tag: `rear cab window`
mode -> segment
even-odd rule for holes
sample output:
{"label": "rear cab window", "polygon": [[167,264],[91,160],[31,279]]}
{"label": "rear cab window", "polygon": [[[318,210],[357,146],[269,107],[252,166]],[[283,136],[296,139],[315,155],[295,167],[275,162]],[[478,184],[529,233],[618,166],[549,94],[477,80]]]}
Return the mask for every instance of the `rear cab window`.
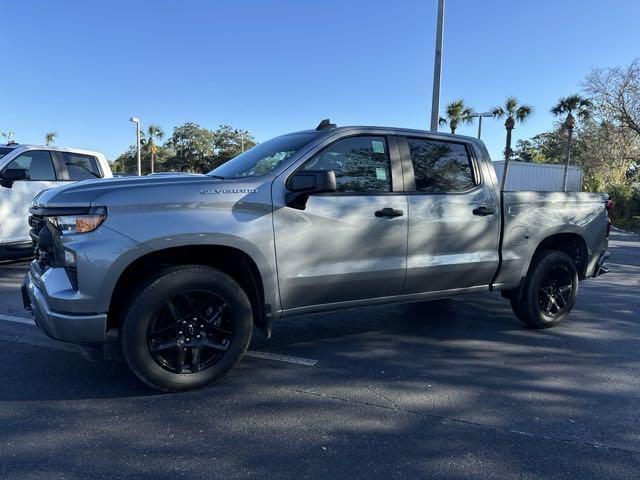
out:
{"label": "rear cab window", "polygon": [[60,154],[66,167],[70,180],[76,180],[74,181],[89,179],[101,178],[102,176],[96,157],[90,155],[67,152],[60,152]]}

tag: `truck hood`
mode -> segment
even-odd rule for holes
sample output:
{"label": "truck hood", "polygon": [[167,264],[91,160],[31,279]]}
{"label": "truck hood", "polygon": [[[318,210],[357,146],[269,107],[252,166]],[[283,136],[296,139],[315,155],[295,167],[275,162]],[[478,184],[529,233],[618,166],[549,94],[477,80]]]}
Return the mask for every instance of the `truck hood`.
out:
{"label": "truck hood", "polygon": [[37,195],[33,201],[35,207],[53,207],[107,205],[115,199],[119,203],[142,203],[150,196],[156,197],[160,192],[166,200],[183,201],[185,196],[233,193],[241,194],[256,191],[257,185],[265,182],[256,182],[257,179],[235,179],[225,180],[201,174],[168,174],[140,177],[124,177],[105,179],[87,180],[45,190]]}

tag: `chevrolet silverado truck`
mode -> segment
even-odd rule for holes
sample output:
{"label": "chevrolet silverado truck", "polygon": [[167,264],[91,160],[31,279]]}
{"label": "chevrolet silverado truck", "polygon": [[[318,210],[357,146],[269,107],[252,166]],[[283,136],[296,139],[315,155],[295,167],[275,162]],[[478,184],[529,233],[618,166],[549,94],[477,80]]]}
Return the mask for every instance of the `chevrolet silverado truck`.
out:
{"label": "chevrolet silverado truck", "polygon": [[38,326],[52,338],[77,344],[86,350],[107,351],[116,346],[133,372],[148,385],[165,392],[201,387],[219,378],[243,357],[255,326],[270,336],[272,321],[285,316],[355,307],[436,299],[465,293],[499,291],[509,300],[515,316],[533,328],[551,327],[563,320],[574,306],[579,281],[605,273],[609,227],[606,194],[545,192],[501,192],[486,148],[480,140],[461,136],[397,128],[369,127],[338,127],[325,120],[315,129],[283,135],[260,144],[204,175],[167,175],[82,182],[45,191],[34,199],[29,222],[37,253],[23,284],[24,306],[32,312]]}

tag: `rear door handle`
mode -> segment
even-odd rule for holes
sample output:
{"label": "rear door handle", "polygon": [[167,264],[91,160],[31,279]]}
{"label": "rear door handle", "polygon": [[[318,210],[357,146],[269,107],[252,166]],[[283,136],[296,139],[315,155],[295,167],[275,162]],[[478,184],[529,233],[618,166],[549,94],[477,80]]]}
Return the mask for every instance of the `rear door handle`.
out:
{"label": "rear door handle", "polygon": [[383,209],[376,211],[375,214],[376,217],[384,217],[389,218],[398,217],[403,215],[403,210],[396,209],[390,208],[383,208]]}
{"label": "rear door handle", "polygon": [[474,215],[483,216],[491,215],[495,213],[495,209],[493,208],[482,205],[478,207],[474,208],[472,212]]}

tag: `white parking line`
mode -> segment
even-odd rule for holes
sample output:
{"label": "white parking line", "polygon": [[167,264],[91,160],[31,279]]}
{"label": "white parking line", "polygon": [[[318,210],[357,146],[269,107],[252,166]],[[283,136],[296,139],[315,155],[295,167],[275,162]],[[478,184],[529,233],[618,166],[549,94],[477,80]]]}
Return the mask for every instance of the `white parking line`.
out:
{"label": "white parking line", "polygon": [[310,366],[315,366],[318,361],[313,359],[309,359],[300,357],[296,357],[265,352],[253,351],[247,351],[246,356],[277,361],[301,365]]}
{"label": "white parking line", "polygon": [[28,318],[12,316],[0,314],[0,320],[8,321],[11,322],[24,324],[28,325],[35,326],[35,322],[32,319]]}
{"label": "white parking line", "polygon": [[[245,355],[249,357],[264,359],[306,366],[315,366],[319,361],[312,359],[284,355],[266,352],[252,351],[248,350]],[[0,314],[0,321],[7,321],[15,323],[19,323],[31,326],[35,326],[35,322],[31,319],[27,318],[12,316]]]}

